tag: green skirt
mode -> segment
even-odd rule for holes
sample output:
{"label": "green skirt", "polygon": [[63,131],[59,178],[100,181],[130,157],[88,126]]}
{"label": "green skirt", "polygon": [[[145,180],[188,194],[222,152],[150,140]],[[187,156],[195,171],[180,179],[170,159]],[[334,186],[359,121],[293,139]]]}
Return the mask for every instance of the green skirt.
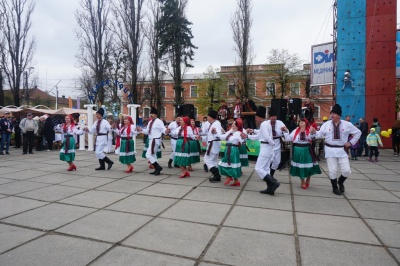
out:
{"label": "green skirt", "polygon": [[242,173],[241,167],[241,163],[239,149],[237,146],[231,146],[230,163],[229,165],[228,162],[228,144],[229,146],[228,142],[223,157],[220,161],[218,165],[220,174],[223,175],[235,178],[237,178],[241,177]]}
{"label": "green skirt", "polygon": [[64,137],[64,138],[60,152],[60,160],[69,162],[73,162],[75,159],[75,140],[73,136],[69,137],[70,142],[69,140],[68,152],[66,153],[65,154],[66,137]]}
{"label": "green skirt", "polygon": [[249,166],[248,153],[247,148],[244,142],[242,145],[240,145],[239,149],[241,165],[242,167],[246,167]]}
{"label": "green skirt", "polygon": [[[142,158],[146,158],[147,148],[148,150],[149,144],[149,138],[146,139],[146,140],[144,149],[142,153]],[[162,156],[161,150],[161,146],[160,144],[159,148],[156,153],[157,154],[157,158],[161,158]]]}
{"label": "green skirt", "polygon": [[[175,155],[174,159],[174,163],[179,166],[188,166],[191,164],[190,151],[190,142],[188,139],[184,146],[183,143],[184,143],[184,139],[179,137],[176,143]],[[183,150],[182,148],[183,146]]]}
{"label": "green skirt", "polygon": [[196,140],[190,140],[189,142],[189,146],[190,150],[189,151],[190,163],[192,164],[199,163],[200,161],[200,145],[198,141]]}
{"label": "green skirt", "polygon": [[127,153],[126,145],[128,140],[124,139],[121,139],[120,151],[119,156],[119,161],[123,164],[130,164],[136,161],[135,153],[134,148],[134,143],[133,139],[129,139],[129,150]]}
{"label": "green skirt", "polygon": [[318,162],[313,162],[310,154],[309,147],[305,147],[293,146],[293,157],[291,163],[290,174],[293,176],[297,176],[303,179],[316,174],[321,174],[321,170],[318,164]]}

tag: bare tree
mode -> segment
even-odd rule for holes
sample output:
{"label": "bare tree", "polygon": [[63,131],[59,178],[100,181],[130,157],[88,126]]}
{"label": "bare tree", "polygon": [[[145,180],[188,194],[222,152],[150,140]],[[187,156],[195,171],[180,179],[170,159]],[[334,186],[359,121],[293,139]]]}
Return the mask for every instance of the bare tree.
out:
{"label": "bare tree", "polygon": [[138,101],[138,88],[137,86],[140,69],[140,60],[143,44],[143,35],[142,31],[143,23],[143,6],[144,0],[116,0],[114,3],[114,11],[115,17],[114,30],[119,40],[119,44],[126,53],[127,61],[129,83],[133,100],[136,104]]}
{"label": "bare tree", "polygon": [[34,1],[24,0],[9,0],[5,1],[0,1],[0,13],[2,17],[0,21],[0,41],[1,45],[0,54],[0,64],[5,75],[8,84],[12,92],[14,100],[14,105],[19,106],[20,104],[20,91],[22,75],[32,61],[36,47],[36,41],[34,37],[30,37],[29,33],[32,25],[31,18],[34,11],[35,3]]}
{"label": "bare tree", "polygon": [[234,46],[234,50],[236,51],[238,58],[238,77],[234,79],[237,87],[237,93],[239,97],[245,96],[248,97],[249,95],[249,85],[251,80],[249,67],[251,64],[253,57],[251,43],[251,35],[252,20],[251,16],[252,6],[252,0],[237,0],[237,9],[234,13],[232,17],[230,22],[233,34]]}
{"label": "bare tree", "polygon": [[267,71],[271,74],[273,74],[269,76],[269,81],[276,84],[280,85],[281,94],[281,98],[285,98],[284,97],[287,91],[287,85],[293,80],[297,78],[301,70],[302,62],[297,54],[290,54],[288,50],[284,49],[272,49],[268,58],[268,64]]}
{"label": "bare tree", "polygon": [[80,9],[76,11],[75,16],[78,24],[78,28],[76,31],[77,38],[80,44],[80,48],[76,57],[79,63],[79,67],[86,67],[90,69],[94,76],[94,80],[98,87],[97,95],[94,95],[94,101],[98,100],[102,103],[104,103],[105,97],[105,89],[103,86],[104,82],[107,78],[106,71],[110,64],[110,55],[113,51],[112,32],[110,29],[110,4],[108,0],[80,0]]}

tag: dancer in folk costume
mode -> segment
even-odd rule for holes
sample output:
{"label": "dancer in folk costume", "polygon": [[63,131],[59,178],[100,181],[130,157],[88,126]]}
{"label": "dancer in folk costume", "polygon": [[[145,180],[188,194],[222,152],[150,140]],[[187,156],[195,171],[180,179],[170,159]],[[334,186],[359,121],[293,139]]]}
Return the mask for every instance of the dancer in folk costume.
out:
{"label": "dancer in folk costume", "polygon": [[80,135],[85,134],[83,130],[76,127],[73,119],[72,115],[68,115],[66,116],[65,117],[65,122],[64,124],[60,124],[55,127],[55,130],[62,132],[63,136],[63,141],[62,146],[60,150],[60,159],[61,161],[65,161],[67,162],[69,166],[67,170],[70,171],[77,170],[76,166],[73,162],[75,159],[75,139],[76,135]]}
{"label": "dancer in folk costume", "polygon": [[134,168],[131,164],[136,161],[136,157],[135,156],[136,152],[134,148],[134,141],[132,137],[136,136],[138,133],[135,129],[134,123],[131,116],[126,116],[123,120],[123,126],[119,129],[115,130],[121,140],[121,142],[119,154],[119,160],[122,164],[126,164],[128,169],[124,171],[127,173],[131,173],[132,172]]}
{"label": "dancer in folk costume", "polygon": [[172,168],[172,163],[174,159],[175,155],[176,144],[178,136],[174,135],[175,129],[177,129],[180,125],[180,123],[181,117],[177,116],[174,121],[169,124],[167,128],[168,128],[171,133],[170,134],[170,139],[172,152],[171,153],[170,158],[168,162],[168,168]]}
{"label": "dancer in folk costume", "polygon": [[174,160],[177,165],[181,168],[182,173],[179,177],[181,178],[190,177],[190,173],[189,173],[187,168],[191,163],[192,159],[190,154],[191,150],[190,140],[196,138],[190,125],[190,121],[189,117],[185,116],[180,120],[180,126],[172,133],[179,137],[176,144],[176,148]]}
{"label": "dancer in folk costume", "polygon": [[[329,172],[329,176],[334,194],[340,195],[345,192],[344,181],[350,176],[351,172],[348,155],[348,149],[358,141],[361,135],[361,131],[351,123],[341,119],[342,110],[341,105],[335,104],[332,109],[330,114],[331,116],[331,120],[324,123],[318,132],[314,128],[310,128],[310,131],[312,138],[318,138],[325,137],[325,155]],[[338,166],[340,167],[341,173],[340,177],[337,179]],[[348,140],[350,134],[354,136],[349,142]]]}
{"label": "dancer in folk costume", "polygon": [[[142,154],[141,158],[147,158],[146,156],[149,145],[149,139],[150,138],[146,137],[145,144]],[[158,159],[162,157],[162,154],[161,147],[159,146],[156,152],[157,158]],[[149,159],[148,161],[149,167],[150,169],[154,169],[154,167],[150,161]],[[147,126],[151,123],[152,119],[152,117],[151,117],[148,119]]]}
{"label": "dancer in folk costume", "polygon": [[[188,170],[191,171],[193,171],[191,164],[199,163],[200,161],[200,151],[201,149],[200,144],[196,137],[196,139],[191,139],[189,140],[190,146],[190,155],[191,161],[189,167],[188,165]],[[194,119],[190,119],[190,126],[192,129],[194,135],[199,137],[200,129],[196,127]]]}
{"label": "dancer in folk costume", "polygon": [[298,176],[301,180],[301,188],[305,189],[309,188],[311,176],[317,174],[321,174],[321,170],[318,164],[317,155],[316,157],[315,151],[312,147],[312,139],[310,135],[308,121],[307,119],[303,118],[301,120],[298,128],[290,133],[288,129],[284,125],[281,129],[284,133],[285,140],[289,141],[293,141],[293,154],[291,162],[290,173],[293,176]]}
{"label": "dancer in folk costume", "polygon": [[[199,141],[207,143],[206,140],[206,136],[208,129],[210,125],[210,123],[207,118],[207,116],[205,117],[203,119],[203,123],[202,121],[201,127],[199,131],[199,135],[202,136],[202,139]],[[204,163],[203,166],[204,171],[207,172],[209,171],[208,167],[206,163]],[[205,118],[205,122],[204,119]]]}
{"label": "dancer in folk costume", "polygon": [[217,119],[218,112],[214,110],[210,110],[207,116],[207,119],[209,123],[208,128],[201,132],[203,136],[203,140],[207,142],[207,146],[206,153],[204,157],[204,161],[207,166],[207,169],[209,169],[213,175],[213,176],[208,179],[212,183],[221,182],[221,176],[218,169],[218,158],[220,150],[221,145],[218,136],[221,132],[222,128],[220,123]]}
{"label": "dancer in folk costume", "polygon": [[262,106],[259,106],[255,115],[255,119],[257,126],[259,125],[259,130],[248,129],[247,133],[255,133],[255,135],[248,135],[248,138],[254,140],[260,140],[260,152],[256,163],[255,170],[261,179],[263,179],[267,184],[267,189],[260,191],[260,193],[274,195],[275,190],[280,186],[280,183],[273,179],[270,175],[270,166],[272,162],[274,153],[273,148],[275,144],[273,137],[271,125],[265,121],[266,112],[266,108]]}
{"label": "dancer in folk costume", "polygon": [[155,107],[151,107],[151,111],[150,111],[152,119],[148,124],[146,128],[137,127],[138,131],[144,134],[148,134],[148,147],[146,151],[146,157],[154,167],[155,171],[149,174],[159,175],[163,168],[159,165],[157,161],[158,157],[156,153],[162,144],[162,134],[166,134],[166,128],[161,120],[157,118],[158,111]]}
{"label": "dancer in folk costume", "polygon": [[247,132],[246,131],[243,127],[243,121],[241,118],[237,118],[239,119],[236,119],[236,127],[237,127],[239,132],[243,133],[246,137],[242,138],[241,143],[238,148],[239,148],[240,158],[241,163],[241,167],[245,167],[249,166],[248,153],[248,149],[246,145],[247,136]]}
{"label": "dancer in folk costume", "polygon": [[100,108],[96,113],[96,117],[97,119],[94,123],[91,129],[86,128],[85,130],[91,134],[97,133],[96,134],[96,146],[95,150],[96,158],[98,158],[100,165],[101,166],[95,169],[96,170],[105,170],[105,162],[108,165],[107,170],[110,170],[114,162],[109,159],[104,153],[104,150],[108,142],[107,137],[108,139],[108,132],[112,130],[111,126],[107,120],[103,119],[104,112],[104,108]]}
{"label": "dancer in folk costume", "polygon": [[269,119],[267,122],[271,127],[272,128],[273,140],[275,144],[273,150],[274,152],[270,169],[270,174],[272,178],[272,179],[277,180],[274,178],[274,174],[277,169],[278,168],[281,161],[281,140],[283,133],[281,129],[286,125],[281,121],[277,119],[277,113],[275,109],[274,108],[270,108],[268,112]]}
{"label": "dancer in folk costume", "polygon": [[[121,129],[124,123],[124,117],[122,113],[121,112],[118,116],[118,120],[116,121],[115,126],[117,130]],[[119,154],[120,150],[121,141],[121,137],[117,134],[116,136],[115,143],[115,154]]]}
{"label": "dancer in folk costume", "polygon": [[[240,178],[242,174],[239,147],[240,147],[244,137],[247,135],[243,133],[238,129],[243,126],[242,122],[237,119],[232,125],[230,130],[224,134],[220,133],[217,136],[222,140],[226,140],[226,148],[223,157],[218,164],[219,171],[221,175],[225,175],[226,179],[223,185],[227,185],[233,180],[235,181],[229,186],[240,186],[240,181],[237,179]],[[216,128],[212,128],[212,133],[216,133]]]}

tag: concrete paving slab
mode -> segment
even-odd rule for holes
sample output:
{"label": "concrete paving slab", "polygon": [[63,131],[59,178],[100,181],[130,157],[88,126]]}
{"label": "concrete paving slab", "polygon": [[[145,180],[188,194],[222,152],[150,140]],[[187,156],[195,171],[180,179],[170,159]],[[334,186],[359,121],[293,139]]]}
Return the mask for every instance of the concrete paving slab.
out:
{"label": "concrete paving slab", "polygon": [[395,182],[382,182],[378,181],[377,183],[386,189],[390,191],[398,191],[399,193],[400,189],[400,179],[399,177],[399,181]]}
{"label": "concrete paving slab", "polygon": [[[111,170],[107,171],[108,170],[102,171],[93,171],[88,173],[87,176],[91,176],[107,178],[116,179],[121,179],[129,176],[133,174],[134,173],[125,173],[124,170],[126,170],[125,166],[113,167],[117,164],[116,163],[115,161],[114,164]],[[93,167],[96,168],[99,166],[97,165]]]}
{"label": "concrete paving slab", "polygon": [[379,245],[379,242],[376,238],[362,221],[360,218],[353,218],[336,216],[324,215],[301,213],[296,213],[297,226],[299,235],[304,236],[310,236],[324,238],[371,244]]}
{"label": "concrete paving slab", "polygon": [[38,237],[44,234],[43,232],[32,230],[27,229],[19,227],[11,226],[3,224],[0,224],[0,253],[2,253],[12,248],[22,244],[28,241]]}
{"label": "concrete paving slab", "polygon": [[65,203],[75,205],[88,207],[99,208],[104,208],[104,207],[116,202],[128,196],[130,194],[113,192],[99,191],[91,190],[71,197],[60,201],[61,203]]}
{"label": "concrete paving slab", "polygon": [[0,199],[0,219],[13,215],[29,210],[43,206],[47,204],[48,203],[38,201],[36,200],[27,199],[16,197],[11,197],[13,196],[5,198]]}
{"label": "concrete paving slab", "polygon": [[[244,188],[244,190],[254,191],[258,192],[267,188],[266,184],[264,181],[260,181],[256,180],[258,181],[249,181]],[[286,183],[280,183],[280,185],[278,189],[277,188],[276,193],[287,194],[291,194],[291,185]]]}
{"label": "concrete paving slab", "polygon": [[24,192],[41,188],[48,186],[50,184],[32,182],[28,181],[15,181],[17,182],[8,183],[0,185],[0,192],[1,194],[10,195],[18,194]]}
{"label": "concrete paving slab", "polygon": [[153,175],[151,175],[148,173],[144,173],[140,174],[130,175],[124,178],[124,180],[138,181],[151,182],[153,183],[158,182],[169,177],[170,176],[162,174],[157,176]]}
{"label": "concrete paving slab", "polygon": [[116,247],[97,260],[91,265],[98,266],[123,265],[147,266],[152,265],[175,266],[193,266],[195,263],[195,261],[161,254],[147,251],[124,247]]}
{"label": "concrete paving slab", "polygon": [[392,220],[400,221],[400,203],[377,202],[369,201],[351,200],[350,202],[359,213],[362,217],[367,218],[375,219]]}
{"label": "concrete paving slab", "polygon": [[47,173],[47,174],[33,178],[30,178],[29,181],[34,182],[45,183],[54,184],[58,184],[69,181],[81,178],[84,176],[68,174],[58,173]]}
{"label": "concrete paving slab", "polygon": [[83,192],[87,190],[85,189],[73,187],[61,186],[57,185],[53,185],[53,186],[46,187],[27,192],[21,193],[18,196],[34,199],[51,202],[61,200],[68,197],[69,197]]}
{"label": "concrete paving slab", "polygon": [[346,190],[345,194],[347,198],[351,200],[356,199],[369,200],[374,201],[395,202],[400,202],[400,199],[395,196],[389,192],[388,191],[380,190],[374,190],[364,189],[353,188],[349,189],[346,189]]}
{"label": "concrete paving slab", "polygon": [[277,193],[273,196],[262,194],[257,191],[243,191],[238,200],[237,205],[252,207],[266,208],[270,209],[285,210],[292,211],[291,195]]}
{"label": "concrete paving slab", "polygon": [[400,198],[400,190],[399,192],[395,191],[394,191],[391,193]]}
{"label": "concrete paving slab", "polygon": [[370,180],[377,181],[395,182],[399,182],[400,181],[399,174],[395,173],[387,175],[388,174],[383,175],[377,174],[366,174],[366,175]]}
{"label": "concrete paving slab", "polygon": [[230,205],[212,203],[183,200],[182,200],[170,208],[159,217],[181,220],[208,224],[219,225],[230,209]]}
{"label": "concrete paving slab", "polygon": [[364,167],[361,169],[358,170],[362,172],[361,173],[367,174],[384,175],[390,175],[394,174],[394,172],[390,170],[382,168],[377,167],[372,168],[368,168]]}
{"label": "concrete paving slab", "polygon": [[16,182],[16,180],[3,178],[0,178],[0,185],[3,184],[14,182]]}
{"label": "concrete paving slab", "polygon": [[7,195],[0,195],[0,199],[2,198],[9,197]]}
{"label": "concrete paving slab", "polygon": [[395,256],[398,261],[400,261],[400,249],[389,248],[390,252],[392,252],[394,256]]}
{"label": "concrete paving slab", "polygon": [[24,180],[29,179],[35,177],[42,176],[43,174],[43,172],[38,170],[31,170],[31,169],[28,171],[23,171],[21,170],[13,172],[7,173],[4,177],[11,179],[20,180]]}
{"label": "concrete paving slab", "polygon": [[156,218],[122,243],[125,245],[172,254],[180,255],[185,257],[198,258],[201,254],[217,229],[216,227],[212,226],[186,222],[171,220],[160,218]]}
{"label": "concrete paving slab", "polygon": [[152,184],[148,182],[133,181],[125,180],[117,180],[115,181],[107,184],[100,187],[96,188],[96,190],[108,191],[115,192],[120,192],[124,193],[133,194],[144,189],[144,188],[148,187]]}
{"label": "concrete paving slab", "polygon": [[193,190],[191,186],[176,185],[170,184],[163,184],[159,183],[151,186],[137,193],[143,195],[157,196],[164,197],[177,198],[181,198],[185,195],[190,191]]}
{"label": "concrete paving slab", "polygon": [[307,196],[321,197],[334,198],[341,198],[344,196],[339,196],[334,194],[332,191],[332,187],[330,186],[315,186],[311,183],[308,189],[303,189],[298,185],[293,185],[293,193],[294,195]]}
{"label": "concrete paving slab", "polygon": [[293,236],[252,231],[248,230],[232,228],[222,228],[218,235],[204,256],[204,261],[234,265],[296,265],[296,254]]}
{"label": "concrete paving slab", "polygon": [[202,201],[219,203],[232,204],[236,199],[240,191],[231,189],[220,188],[202,187],[198,187],[192,191],[183,199]]}
{"label": "concrete paving slab", "polygon": [[103,243],[56,235],[48,235],[17,248],[1,255],[0,256],[0,265],[38,266],[49,265],[65,266],[78,265],[86,265],[108,249],[112,245]]}
{"label": "concrete paving slab", "polygon": [[352,168],[352,172],[350,177],[349,178],[356,180],[360,179],[361,180],[370,180],[368,176],[368,174],[362,174],[354,172]]}
{"label": "concrete paving slab", "polygon": [[176,199],[173,199],[157,197],[141,195],[133,195],[107,207],[106,209],[141,214],[154,216],[158,215],[177,201]]}
{"label": "concrete paving slab", "polygon": [[65,182],[61,183],[62,185],[67,186],[83,188],[91,189],[99,187],[105,184],[107,184],[115,181],[114,179],[108,178],[103,178],[87,176],[88,177],[84,177]]}
{"label": "concrete paving slab", "polygon": [[294,234],[293,220],[293,216],[292,212],[286,211],[274,210],[255,208],[236,206],[229,215],[227,219],[224,223],[224,226],[238,227],[240,228],[251,229],[270,232],[274,232],[286,234]]}
{"label": "concrete paving slab", "polygon": [[374,181],[364,180],[356,180],[351,178],[353,177],[351,177],[347,179],[345,183],[346,188],[352,188],[367,189],[371,189],[382,190],[383,188],[375,182]]}
{"label": "concrete paving slab", "polygon": [[51,204],[32,210],[7,218],[1,221],[11,224],[20,225],[32,228],[47,230],[52,230],[62,226],[78,219],[90,213],[95,211],[95,209],[73,206],[58,204]]}
{"label": "concrete paving slab", "polygon": [[[166,178],[160,181],[160,183],[173,184],[183,185],[188,186],[194,187],[198,186],[204,182],[208,182],[209,183],[208,179],[206,179],[202,177],[194,177],[192,176],[188,178],[179,178],[179,176],[177,175]],[[181,174],[181,173],[182,172],[178,173]]]}
{"label": "concrete paving slab", "polygon": [[152,219],[151,217],[133,214],[104,210],[100,210],[56,230],[58,232],[99,240],[116,243],[116,242],[120,241],[132,233],[137,229]]}
{"label": "concrete paving slab", "polygon": [[396,221],[386,221],[378,220],[366,219],[366,221],[371,228],[386,246],[397,248],[400,248],[400,223]]}
{"label": "concrete paving slab", "polygon": [[294,199],[295,207],[296,212],[304,212],[318,214],[328,214],[332,215],[345,216],[358,217],[358,215],[347,201],[346,199],[342,198],[335,199],[335,198],[311,197],[294,195]]}
{"label": "concrete paving slab", "polygon": [[337,266],[344,265],[353,266],[366,265],[370,266],[381,265],[398,265],[385,250],[384,248],[380,247],[364,245],[353,243],[349,243],[329,240],[304,237],[299,237],[300,244],[300,248],[302,263],[302,265],[316,265],[314,266],[327,265]]}

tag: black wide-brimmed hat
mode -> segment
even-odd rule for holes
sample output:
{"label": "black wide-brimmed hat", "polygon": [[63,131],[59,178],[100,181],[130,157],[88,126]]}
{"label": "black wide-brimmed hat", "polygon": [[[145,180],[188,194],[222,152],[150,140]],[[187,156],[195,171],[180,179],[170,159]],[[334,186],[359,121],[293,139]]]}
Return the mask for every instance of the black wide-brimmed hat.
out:
{"label": "black wide-brimmed hat", "polygon": [[340,116],[342,115],[342,109],[340,105],[339,104],[335,104],[332,109],[330,113],[334,113]]}
{"label": "black wide-brimmed hat", "polygon": [[104,109],[103,108],[99,108],[96,113],[101,114],[99,115],[104,116]]}
{"label": "black wide-brimmed hat", "polygon": [[158,115],[158,110],[154,107],[152,105],[151,109],[150,114],[154,114]]}
{"label": "black wide-brimmed hat", "polygon": [[218,112],[212,109],[210,110],[209,111],[207,116],[214,118],[212,119],[217,119],[218,113]]}
{"label": "black wide-brimmed hat", "polygon": [[273,108],[271,107],[268,112],[269,117],[273,116],[277,116],[277,112],[276,112],[275,108]]}

